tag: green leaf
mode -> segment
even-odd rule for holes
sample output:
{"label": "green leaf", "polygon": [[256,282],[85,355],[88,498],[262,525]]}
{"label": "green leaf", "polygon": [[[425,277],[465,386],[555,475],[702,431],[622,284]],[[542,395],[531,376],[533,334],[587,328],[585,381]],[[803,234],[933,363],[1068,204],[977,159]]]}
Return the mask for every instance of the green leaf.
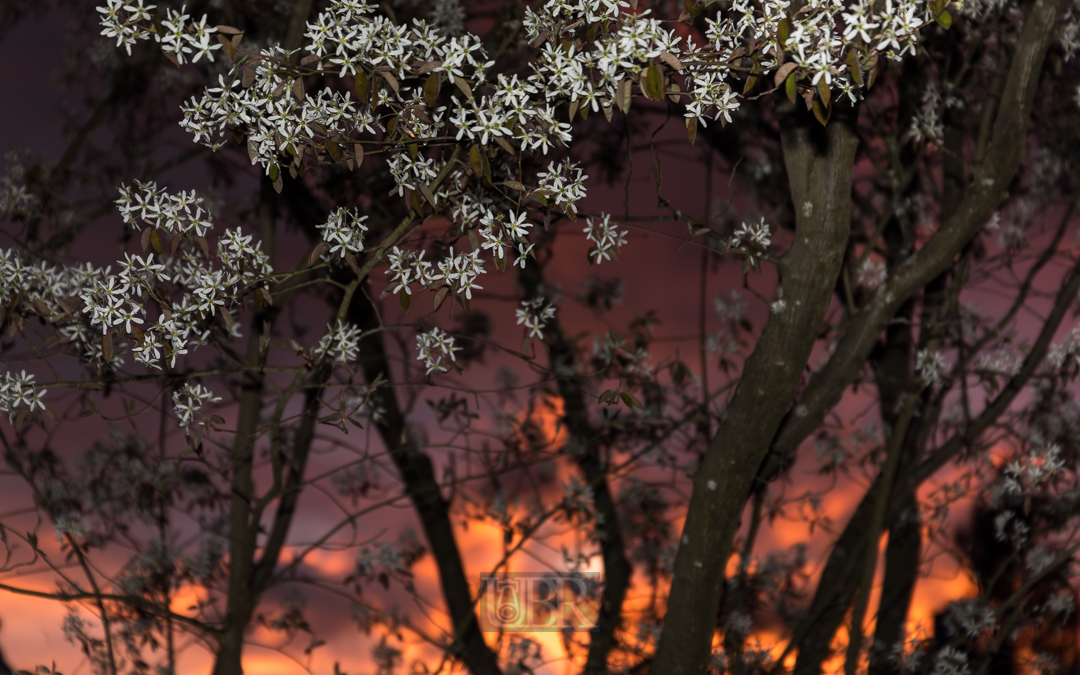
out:
{"label": "green leaf", "polygon": [[641,408],[641,405],[633,395],[628,392],[621,392],[620,397],[626,405],[632,409],[635,408]]}
{"label": "green leaf", "polygon": [[407,293],[403,291],[404,292],[399,293],[399,298],[400,304],[404,312],[408,313],[411,306],[412,298],[411,294]]}
{"label": "green leaf", "polygon": [[780,46],[785,47],[791,33],[792,25],[790,18],[783,18],[778,25],[777,34]]}
{"label": "green leaf", "polygon": [[944,28],[947,29],[951,28],[953,21],[951,15],[946,9],[939,14],[935,17],[935,21],[939,24]]}
{"label": "green leaf", "polygon": [[831,91],[828,84],[826,82],[823,76],[818,82],[818,92],[823,104],[826,108],[831,108]]}
{"label": "green leaf", "polygon": [[795,73],[793,72],[785,79],[785,92],[789,100],[793,104],[795,104],[797,92],[796,79]]}
{"label": "green leaf", "polygon": [[328,151],[334,162],[340,161],[341,155],[339,147],[337,143],[331,139],[327,138],[325,141],[325,144]]}
{"label": "green leaf", "polygon": [[425,82],[423,92],[425,101],[428,107],[433,107],[437,99],[441,85],[441,76],[436,73],[432,73]]}
{"label": "green leaf", "polygon": [[813,112],[818,121],[824,126],[828,121],[831,114],[831,108],[826,108],[818,98],[813,101],[812,108]]}
{"label": "green leaf", "polygon": [[664,95],[663,76],[659,68],[654,65],[645,69],[642,79],[643,89],[648,97],[654,100],[662,100]]}
{"label": "green leaf", "polygon": [[470,166],[477,177],[482,178],[484,173],[483,168],[483,164],[481,159],[479,146],[473,145],[469,151],[469,160]]}
{"label": "green leaf", "polygon": [[846,60],[848,67],[848,71],[856,84],[862,87],[863,83],[863,79],[860,65],[854,49],[849,49]]}

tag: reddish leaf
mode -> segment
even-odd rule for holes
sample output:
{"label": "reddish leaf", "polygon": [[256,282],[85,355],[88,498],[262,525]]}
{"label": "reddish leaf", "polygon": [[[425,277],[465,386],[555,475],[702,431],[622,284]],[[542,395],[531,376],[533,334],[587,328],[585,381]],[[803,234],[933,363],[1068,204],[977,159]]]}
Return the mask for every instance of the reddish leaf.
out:
{"label": "reddish leaf", "polygon": [[778,86],[787,79],[787,77],[795,71],[798,66],[797,63],[789,62],[784,64],[774,73],[774,86]]}
{"label": "reddish leaf", "polygon": [[664,50],[660,55],[661,60],[677,71],[681,71],[684,67],[680,60],[671,53]]}
{"label": "reddish leaf", "polygon": [[321,242],[316,245],[308,257],[306,267],[311,267],[318,261],[325,250],[326,250],[327,246],[325,242]]}

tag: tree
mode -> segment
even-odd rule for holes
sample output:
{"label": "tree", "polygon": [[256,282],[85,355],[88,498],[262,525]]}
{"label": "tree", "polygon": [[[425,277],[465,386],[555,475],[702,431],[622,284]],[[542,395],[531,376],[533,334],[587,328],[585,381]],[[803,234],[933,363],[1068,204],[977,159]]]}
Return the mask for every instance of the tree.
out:
{"label": "tree", "polygon": [[[623,3],[371,6],[358,0],[296,0],[280,18],[231,2],[193,10],[112,0],[96,10],[105,36],[132,59],[90,64],[110,84],[56,166],[10,156],[4,194],[12,247],[1,252],[3,323],[14,343],[0,391],[5,462],[42,519],[31,528],[5,523],[6,570],[51,570],[58,587],[49,593],[5,580],[0,589],[84,604],[101,625],[92,628],[75,612],[64,627],[100,673],[177,668],[178,641],[191,636],[214,654],[214,675],[237,674],[253,629],[283,636],[279,648],[302,660],[327,649],[295,589],[328,590],[350,601],[362,629],[381,631],[371,661],[380,672],[394,672],[410,639],[428,644],[413,670],[463,667],[472,673],[533,672],[543,661],[535,639],[480,630],[480,600],[525,552],[571,526],[587,536],[564,555],[571,573],[602,562],[602,583],[582,586],[598,608],[593,632],[563,635],[563,649],[582,673],[819,672],[838,650],[846,671],[985,672],[1020,668],[1023,653],[1054,671],[1077,667],[1061,638],[1036,627],[1040,620],[1073,616],[1077,430],[1074,380],[1080,366],[1080,328],[1068,324],[1080,282],[1072,239],[1075,196],[1077,8],[1061,0],[1006,4],[895,3]],[[583,230],[588,264],[611,266],[631,235],[676,222],[701,260],[697,365],[677,352],[655,360],[657,313],[648,311],[587,341],[560,306],[559,268]],[[88,148],[96,128],[114,119],[149,149],[164,118],[146,103],[183,91],[182,123],[227,194],[255,194],[232,230],[197,192],[162,188],[152,178],[195,153],[156,165],[128,156],[105,166]],[[766,554],[757,539],[763,526],[800,505],[814,515],[817,493],[792,494],[808,441],[822,451],[822,474],[866,476],[859,505],[832,544],[812,586],[805,556]],[[979,502],[964,548],[979,594],[949,607],[932,637],[911,636],[907,622],[924,555],[950,541],[949,506],[963,499]],[[102,264],[81,259],[77,244],[99,216],[78,202],[104,178],[119,177],[124,259]],[[669,118],[685,119],[689,143],[704,147],[705,206],[680,203],[662,183]],[[503,548],[482,584],[460,542],[468,522],[497,526]],[[709,275],[738,269],[762,311],[727,293],[715,304],[724,330],[710,336],[705,315]],[[622,216],[592,208],[584,197],[593,169],[627,182]],[[370,537],[372,525],[401,502],[409,504],[422,533]],[[657,207],[631,209],[630,178],[645,152],[652,164]],[[582,289],[581,304],[603,316],[619,287],[598,279]],[[520,345],[487,317],[510,295],[525,336]],[[327,574],[311,561],[327,551],[356,557],[349,574]],[[70,450],[67,438],[101,419],[114,424],[108,435]],[[443,618],[391,610],[393,593],[446,613]],[[729,174],[727,211],[712,209],[715,171]],[[337,519],[298,533],[304,507],[322,515],[332,504]],[[414,575],[428,558],[438,575],[438,599]],[[492,383],[481,361],[516,364]],[[777,644],[760,646],[764,625],[779,626]],[[990,290],[1001,304],[982,308],[967,303]],[[867,409],[878,419],[871,430],[852,431]],[[151,80],[166,58],[180,75]],[[933,495],[927,487],[946,472],[953,482]],[[877,542],[888,532],[882,573]]]}

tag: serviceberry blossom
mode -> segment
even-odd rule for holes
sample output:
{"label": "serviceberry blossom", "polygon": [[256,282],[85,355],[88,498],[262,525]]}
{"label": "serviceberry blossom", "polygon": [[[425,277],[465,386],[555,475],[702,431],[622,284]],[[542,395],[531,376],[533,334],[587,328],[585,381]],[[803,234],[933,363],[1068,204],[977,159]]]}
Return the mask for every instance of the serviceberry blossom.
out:
{"label": "serviceberry blossom", "polygon": [[354,210],[347,209],[343,207],[334,211],[329,217],[326,222],[317,226],[321,233],[323,240],[330,246],[327,256],[344,259],[347,253],[358,254],[364,250],[364,234],[368,229],[364,222],[369,216],[361,216]]}
{"label": "serviceberry blossom", "polygon": [[953,647],[947,646],[938,653],[934,661],[932,675],[970,675],[971,671],[968,660],[967,654]]}
{"label": "serviceberry blossom", "polygon": [[314,354],[321,358],[327,358],[332,361],[345,363],[355,361],[359,352],[359,342],[362,334],[360,329],[356,326],[340,320],[335,324],[327,326],[328,331],[322,338],[314,350]]}
{"label": "serviceberry blossom", "polygon": [[205,418],[201,411],[206,404],[220,401],[221,397],[215,397],[211,391],[198,384],[185,383],[181,389],[173,393],[173,399],[174,411],[179,419],[179,426],[189,431],[192,424],[200,420],[205,423]]}
{"label": "serviceberry blossom", "polygon": [[[488,76],[494,63],[479,37],[465,30],[462,6],[455,0],[436,2],[431,18],[400,27],[373,4],[356,0],[333,0],[306,25],[306,65],[357,80],[353,91],[339,91],[332,85],[308,92],[301,75],[281,46],[235,52],[239,55],[205,92],[182,105],[182,126],[197,141],[216,151],[233,138],[245,138],[249,158],[279,186],[286,170],[295,180],[307,165],[346,163],[352,169],[363,160],[365,144],[393,149],[381,158],[395,183],[394,194],[445,209],[457,231],[483,238],[480,249],[504,269],[508,249],[516,253],[514,265],[525,266],[533,251],[526,208],[496,215],[494,190],[472,180],[474,171],[486,175],[488,186],[521,182],[520,162],[508,160],[505,150],[539,155],[572,143],[572,125],[557,118],[559,106],[611,116],[616,107],[625,112],[635,94],[684,102],[689,125],[709,119],[730,123],[740,105],[742,77],[731,65],[751,56],[764,81],[785,64],[803,96],[820,98],[826,86],[857,101],[865,78],[857,76],[876,67],[876,49],[892,60],[913,52],[919,30],[929,18],[923,0],[888,0],[880,9],[865,0],[852,3],[814,3],[789,16],[787,0],[738,1],[708,22],[705,46],[683,38],[648,10],[634,11],[622,0],[547,1],[540,10],[525,9],[524,29],[534,50],[527,72]],[[157,19],[143,0],[107,0],[99,9],[104,35],[126,49],[152,36],[175,62],[213,60],[219,37],[240,32],[166,7]],[[226,270],[156,270],[190,286],[191,307],[201,315],[230,311],[238,286],[266,273],[256,248],[236,234],[220,255]],[[122,187],[119,205],[126,222],[139,230],[144,223],[171,235],[205,236],[213,222],[194,193],[165,194],[152,183],[137,183],[135,188]],[[470,300],[484,268],[478,251],[450,256],[433,267],[420,252],[395,249],[389,258],[392,292],[411,294],[414,284],[435,290],[439,280]],[[577,165],[565,159],[536,174],[537,188],[524,194],[573,216],[588,179]],[[121,324],[128,333],[144,318],[121,287],[102,286],[89,302],[93,323],[105,332]],[[364,252],[365,218],[342,208],[319,227],[331,260]],[[604,216],[586,221],[592,263],[613,259],[627,236]],[[771,242],[765,221],[737,232],[733,246],[746,248],[753,263]],[[468,162],[453,162],[430,142],[448,138],[473,144]],[[564,34],[584,22],[595,26],[586,39],[564,47],[547,37]],[[160,339],[140,340],[139,354],[154,354]],[[947,107],[952,99],[928,90],[928,101]],[[427,85],[446,80],[443,96]]]}
{"label": "serviceberry blossom", "polygon": [[597,264],[604,260],[617,259],[618,253],[622,246],[626,244],[626,238],[628,231],[618,229],[617,223],[612,223],[610,215],[603,213],[599,219],[588,218],[584,230],[587,239],[595,244],[589,251],[589,260]]}
{"label": "serviceberry blossom", "polygon": [[719,317],[723,320],[728,321],[737,321],[743,318],[748,307],[747,302],[738,291],[733,290],[728,293],[726,298],[722,296],[714,299],[714,308]]}
{"label": "serviceberry blossom", "polygon": [[480,274],[486,273],[480,254],[480,250],[475,250],[469,253],[455,254],[453,247],[450,247],[449,255],[436,265],[442,274],[431,276],[432,280],[442,280],[445,284],[458,293],[462,293],[471,300],[473,290],[484,288],[475,282]]}
{"label": "serviceberry blossom", "polygon": [[1080,367],[1080,325],[1072,329],[1066,338],[1062,343],[1052,346],[1047,356],[1047,360],[1053,371],[1057,372],[1062,370],[1067,365],[1074,367]]}
{"label": "serviceberry blossom", "polygon": [[584,184],[588,178],[578,165],[567,159],[557,165],[553,162],[550,162],[546,171],[536,174],[539,181],[539,190],[549,192],[557,205],[563,205],[567,208],[575,208],[577,202],[585,197],[586,191]]}
{"label": "serviceberry blossom", "polygon": [[85,541],[93,534],[93,529],[91,525],[82,514],[75,513],[56,517],[54,521],[54,533],[58,542],[62,542],[68,535],[77,541]]}
{"label": "serviceberry blossom", "polygon": [[856,283],[861,286],[869,290],[872,290],[883,284],[887,277],[887,267],[885,263],[868,258],[860,264],[856,277]]}
{"label": "serviceberry blossom", "polygon": [[47,391],[46,389],[38,389],[34,384],[35,376],[22,371],[18,376],[9,372],[4,374],[3,379],[0,379],[0,413],[7,413],[10,422],[14,422],[15,416],[24,411],[31,413],[36,409],[44,411],[45,407],[41,399]]}
{"label": "serviceberry blossom", "polygon": [[1051,479],[1065,468],[1065,463],[1061,457],[1061,447],[1055,444],[1048,444],[1041,446],[1033,447],[1026,456],[1012,461],[1005,468],[1003,478],[1003,488],[1006,493],[1014,495],[1030,494],[1049,483]]}
{"label": "serviceberry blossom", "polygon": [[426,369],[426,374],[430,375],[437,371],[446,372],[448,368],[448,361],[456,361],[454,352],[460,350],[455,344],[455,338],[447,334],[439,328],[435,328],[427,333],[421,333],[417,335],[417,348],[419,353],[417,360],[423,361]]}
{"label": "serviceberry blossom", "polygon": [[948,364],[941,353],[935,350],[924,349],[917,352],[916,357],[915,369],[920,378],[924,383],[929,384],[937,382],[948,370]]}
{"label": "serviceberry blossom", "polygon": [[136,231],[141,230],[143,224],[162,230],[169,234],[184,234],[191,232],[200,237],[204,237],[213,226],[211,214],[203,208],[204,200],[193,191],[170,194],[159,188],[155,182],[136,182],[135,188],[123,185],[119,189],[121,196],[115,203],[126,224],[131,225]]}
{"label": "serviceberry blossom", "polygon": [[978,360],[976,365],[976,369],[999,375],[1014,376],[1019,372],[1022,364],[1022,357],[1011,349],[1003,347],[995,351],[982,354]]}
{"label": "serviceberry blossom", "polygon": [[746,252],[751,261],[756,261],[762,253],[766,251],[771,244],[771,229],[762,216],[759,223],[743,223],[734,233],[731,243],[731,248],[739,249]]}
{"label": "serviceberry blossom", "polygon": [[383,541],[364,546],[359,553],[357,559],[357,570],[361,575],[369,576],[379,573],[385,573],[394,571],[402,567],[402,558],[397,549],[393,544]]}
{"label": "serviceberry blossom", "polygon": [[555,314],[555,308],[550,302],[540,297],[522,301],[522,308],[516,309],[517,325],[524,324],[529,333],[529,337],[538,337],[543,340],[542,330]]}
{"label": "serviceberry blossom", "polygon": [[969,638],[975,638],[994,631],[997,623],[997,618],[994,611],[982,599],[975,599],[954,601],[948,608],[945,618],[945,624],[949,627],[951,635],[964,635]]}
{"label": "serviceberry blossom", "polygon": [[1036,575],[1040,574],[1051,567],[1054,563],[1058,553],[1046,545],[1038,545],[1026,553],[1024,558],[1025,566],[1031,573]]}

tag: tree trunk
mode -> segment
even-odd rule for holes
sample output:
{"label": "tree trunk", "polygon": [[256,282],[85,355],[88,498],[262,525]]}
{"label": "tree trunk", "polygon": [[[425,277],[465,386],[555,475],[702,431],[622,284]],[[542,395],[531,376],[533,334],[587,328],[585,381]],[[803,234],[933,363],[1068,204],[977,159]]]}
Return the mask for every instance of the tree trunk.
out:
{"label": "tree trunk", "polygon": [[651,671],[654,675],[702,674],[707,670],[727,566],[740,516],[758,470],[791,403],[829,305],[843,261],[850,230],[851,182],[857,139],[855,129],[857,110],[838,104],[828,125],[823,128],[811,114],[778,98],[782,142],[792,198],[796,206],[796,238],[778,265],[780,278],[770,316],[714,438],[693,479],[693,491],[676,560],[664,628]]}

